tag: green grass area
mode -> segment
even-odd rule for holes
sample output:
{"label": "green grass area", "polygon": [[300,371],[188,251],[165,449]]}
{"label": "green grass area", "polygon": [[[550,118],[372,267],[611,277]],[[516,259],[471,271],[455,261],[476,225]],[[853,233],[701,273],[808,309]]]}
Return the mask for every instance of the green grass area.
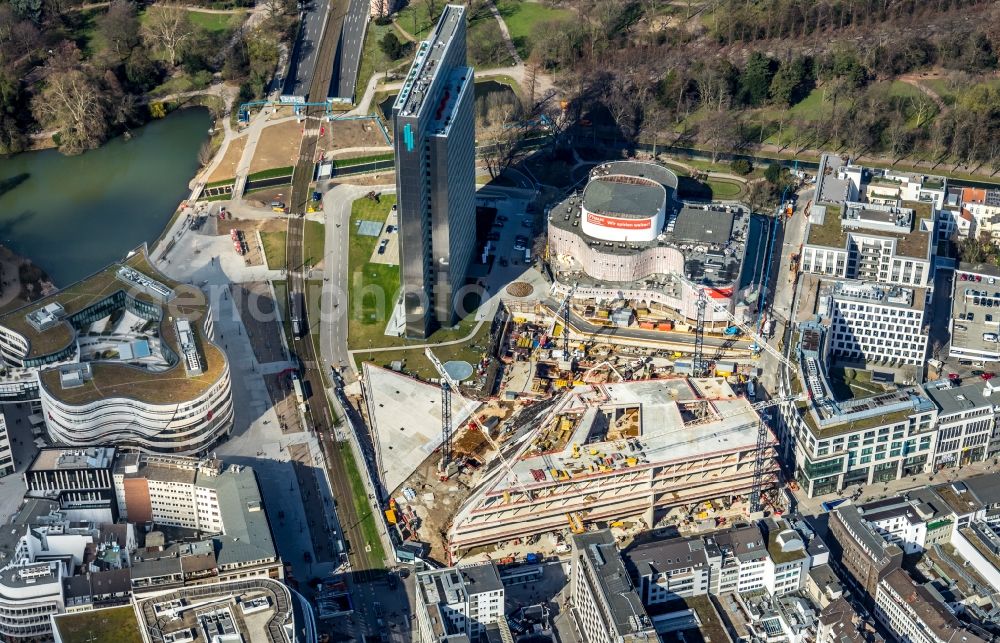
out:
{"label": "green grass area", "polygon": [[209,188],[231,185],[235,183],[235,177],[227,179],[206,183],[204,187]]}
{"label": "green grass area", "polygon": [[378,25],[373,21],[369,24],[366,34],[360,62],[356,87],[356,99],[360,99],[366,90],[371,77],[376,73],[384,73],[399,67],[405,67],[412,58],[413,47],[410,48],[411,55],[405,56],[401,59],[394,61],[389,59],[382,50],[379,43],[386,33],[396,32],[393,25]]}
{"label": "green grass area", "polygon": [[869,397],[876,394],[884,392],[884,388],[871,382],[871,373],[864,370],[840,366],[831,366],[829,370],[829,383],[836,399],[841,400]]}
{"label": "green grass area", "polygon": [[261,180],[265,179],[291,176],[294,168],[291,165],[286,167],[281,167],[264,170],[247,175],[247,181]]}
{"label": "green grass area", "polygon": [[69,11],[64,13],[62,17],[63,31],[63,37],[75,43],[85,58],[89,58],[98,52],[106,48],[107,43],[98,32],[97,18],[107,11],[103,7],[81,11]]}
{"label": "green grass area", "polygon": [[496,4],[520,56],[525,59],[530,53],[532,46],[531,40],[536,26],[541,23],[554,21],[571,20],[575,17],[572,10],[550,7],[538,2],[529,2],[522,0],[499,0]]}
{"label": "green grass area", "polygon": [[460,339],[469,335],[475,324],[474,315],[469,316],[454,327],[439,329],[426,340],[409,340],[385,335],[385,327],[399,291],[399,266],[373,263],[369,261],[378,241],[376,237],[361,236],[357,234],[358,222],[364,220],[384,222],[395,202],[395,195],[382,195],[380,203],[364,198],[356,200],[352,207],[348,263],[349,285],[348,346],[353,350],[362,350],[372,347],[405,347],[412,344],[437,343]]}
{"label": "green grass area", "polygon": [[709,178],[706,182],[712,193],[712,199],[719,200],[734,200],[739,198],[744,192],[743,186],[737,182],[724,179]]}
{"label": "green grass area", "polygon": [[142,643],[143,638],[140,632],[134,609],[130,605],[119,607],[66,614],[56,617],[55,622],[62,643],[88,643],[92,641],[100,641],[104,643]]}
{"label": "green grass area", "polygon": [[[355,361],[359,368],[364,361],[369,361],[373,364],[389,368],[393,361],[402,361],[404,372],[426,380],[439,377],[438,372],[425,355],[423,348],[402,348],[388,351],[382,351],[369,353],[363,350],[355,354]],[[484,323],[477,333],[468,342],[436,346],[432,349],[437,358],[443,363],[450,361],[465,361],[475,365],[481,358],[485,350],[489,335],[490,323]],[[469,329],[474,328],[474,312],[466,325]]]}
{"label": "green grass area", "polygon": [[261,232],[260,234],[264,249],[265,257],[268,268],[273,270],[284,268],[286,261],[286,247],[287,233],[284,231],[275,231],[271,232]]}
{"label": "green grass area", "polygon": [[369,558],[374,560],[378,564],[384,564],[385,554],[372,510],[361,474],[350,447],[347,442],[339,442],[334,452],[340,461],[334,464],[347,472],[352,489],[353,502],[360,521],[362,531],[367,542],[363,543],[350,542],[351,551],[364,550],[367,544],[371,549]]}
{"label": "green grass area", "polygon": [[394,161],[394,155],[391,151],[387,153],[368,155],[364,156],[333,160],[333,168],[343,168],[379,161]]}
{"label": "green grass area", "polygon": [[206,70],[198,72],[192,75],[185,73],[181,73],[178,75],[170,78],[160,85],[150,90],[149,94],[151,98],[156,98],[174,94],[194,91],[207,88],[212,83],[212,73]]}
{"label": "green grass area", "polygon": [[370,258],[378,241],[377,237],[362,236],[357,234],[360,221],[385,221],[395,201],[395,195],[382,196],[379,204],[367,198],[357,199],[352,206],[348,263],[349,285],[349,296],[348,345],[353,348],[367,347],[371,345],[381,345],[385,338],[384,327],[393,306],[399,285],[399,266],[369,263]]}
{"label": "green grass area", "polygon": [[303,253],[305,263],[310,266],[314,266],[324,259],[325,233],[325,227],[323,223],[316,221],[305,221]]}
{"label": "green grass area", "polygon": [[236,28],[243,22],[246,12],[240,11],[235,13],[225,14],[208,13],[196,11],[191,11],[189,14],[190,21],[195,25],[200,27],[210,32],[222,32],[232,30]]}
{"label": "green grass area", "polygon": [[443,10],[444,3],[436,3],[434,14],[428,14],[428,0],[410,0],[405,7],[398,12],[396,20],[400,27],[417,39],[422,40],[427,37]]}
{"label": "green grass area", "polygon": [[[470,43],[469,54],[470,63],[478,70],[500,67],[506,67],[514,64],[513,58],[503,40],[502,30],[498,22],[489,11],[483,10],[477,14],[469,23],[468,39]],[[488,48],[479,48],[472,44],[472,43],[501,43],[496,49]]]}

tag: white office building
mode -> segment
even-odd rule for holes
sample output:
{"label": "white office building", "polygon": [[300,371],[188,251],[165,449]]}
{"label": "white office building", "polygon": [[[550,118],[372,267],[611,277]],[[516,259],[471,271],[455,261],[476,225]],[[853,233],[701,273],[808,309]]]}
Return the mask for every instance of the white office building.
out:
{"label": "white office building", "polygon": [[984,381],[976,378],[957,385],[950,380],[931,383],[924,386],[927,396],[938,406],[937,421],[938,433],[934,456],[934,466],[939,467],[955,467],[997,456],[1000,451],[1000,436],[996,436],[997,410],[1000,405],[1000,382]]}
{"label": "white office building", "polygon": [[416,604],[415,611],[419,641],[423,643],[441,643],[446,641],[463,640],[477,641],[489,628],[496,627],[502,630],[506,628],[504,617],[504,589],[496,566],[491,562],[487,562],[421,572],[416,575]]}
{"label": "white office building", "polygon": [[861,398],[839,401],[832,395],[827,370],[826,328],[820,324],[811,322],[800,325],[800,344],[798,350],[801,377],[792,382],[793,392],[809,390],[809,400],[781,407],[779,429],[783,434],[782,442],[790,452],[785,455],[795,459],[798,482],[810,497],[841,490],[852,484],[868,485],[877,482],[884,482],[931,470],[937,434],[935,422],[938,409],[919,387],[905,388]]}
{"label": "white office building", "polygon": [[916,584],[903,569],[896,569],[888,573],[879,583],[875,598],[875,618],[892,633],[897,641],[908,643],[986,643],[983,639],[967,629],[948,609],[945,604],[935,598],[926,587]]}
{"label": "white office building", "polygon": [[829,318],[831,326],[830,354],[847,360],[858,362],[899,365],[904,364],[921,365],[925,359],[928,337],[923,328],[925,289],[896,286],[884,286],[873,283],[840,280],[828,284],[825,306],[821,305],[821,314]]}

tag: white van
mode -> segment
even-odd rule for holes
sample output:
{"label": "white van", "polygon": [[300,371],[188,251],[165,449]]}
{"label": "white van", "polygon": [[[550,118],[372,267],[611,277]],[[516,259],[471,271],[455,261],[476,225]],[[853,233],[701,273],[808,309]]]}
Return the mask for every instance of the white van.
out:
{"label": "white van", "polygon": [[998,335],[994,333],[984,333],[982,337],[983,341],[990,342],[998,342]]}

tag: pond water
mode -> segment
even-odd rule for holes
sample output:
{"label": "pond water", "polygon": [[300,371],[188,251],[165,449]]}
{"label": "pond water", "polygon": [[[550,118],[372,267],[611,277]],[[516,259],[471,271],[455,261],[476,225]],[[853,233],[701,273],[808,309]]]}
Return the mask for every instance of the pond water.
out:
{"label": "pond water", "polygon": [[55,150],[28,152],[0,160],[0,243],[45,269],[58,287],[66,286],[111,263],[141,243],[155,241],[181,201],[189,194],[188,184],[198,169],[198,150],[208,136],[211,120],[207,108],[182,109],[133,131],[131,139],[115,138],[100,148],[77,156],[65,156]]}

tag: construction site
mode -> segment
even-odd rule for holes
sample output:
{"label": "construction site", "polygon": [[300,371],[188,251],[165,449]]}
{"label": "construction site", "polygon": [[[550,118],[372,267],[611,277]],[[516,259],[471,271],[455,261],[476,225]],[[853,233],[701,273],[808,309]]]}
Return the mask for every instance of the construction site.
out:
{"label": "construction site", "polygon": [[657,349],[607,349],[599,346],[573,345],[549,327],[510,315],[489,362],[497,366],[493,385],[470,390],[454,380],[438,362],[439,383],[423,382],[388,369],[365,365],[367,409],[374,437],[381,480],[390,498],[387,515],[402,541],[427,550],[435,560],[503,559],[533,551],[564,552],[568,534],[608,526],[624,541],[644,530],[668,527],[684,534],[717,527],[738,516],[783,511],[774,436],[759,413],[775,401],[752,404],[754,360],[715,362],[711,372],[679,373],[673,355]]}
{"label": "construction site", "polygon": [[456,381],[456,362],[442,365],[429,347],[425,356],[439,376],[423,382],[393,370],[365,364],[362,381],[379,479],[388,498],[386,516],[403,548],[443,561],[496,559],[501,562],[530,553],[566,553],[569,535],[608,526],[622,543],[643,531],[662,528],[671,533],[697,533],[740,519],[786,510],[774,434],[763,419],[781,399],[755,403],[760,350],[785,359],[767,340],[774,330],[756,299],[766,278],[770,227],[755,221],[748,208],[734,204],[693,205],[676,200],[676,176],[656,164],[627,162],[601,165],[573,204],[548,210],[549,233],[547,293],[523,280],[505,285],[487,352]]}

